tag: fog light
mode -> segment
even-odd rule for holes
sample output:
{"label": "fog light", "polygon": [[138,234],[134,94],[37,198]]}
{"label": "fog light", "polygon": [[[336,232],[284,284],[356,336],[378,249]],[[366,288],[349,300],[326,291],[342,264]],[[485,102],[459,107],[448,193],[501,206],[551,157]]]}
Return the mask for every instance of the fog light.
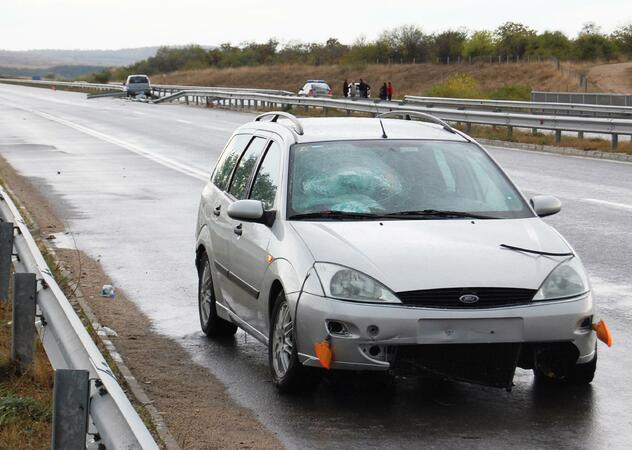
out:
{"label": "fog light", "polygon": [[376,325],[371,325],[367,327],[367,333],[370,337],[374,337],[378,335],[379,333],[379,327]]}
{"label": "fog light", "polygon": [[342,322],[332,320],[328,320],[330,321],[327,321],[327,328],[330,334],[334,335],[347,336],[350,334],[350,333],[346,325]]}

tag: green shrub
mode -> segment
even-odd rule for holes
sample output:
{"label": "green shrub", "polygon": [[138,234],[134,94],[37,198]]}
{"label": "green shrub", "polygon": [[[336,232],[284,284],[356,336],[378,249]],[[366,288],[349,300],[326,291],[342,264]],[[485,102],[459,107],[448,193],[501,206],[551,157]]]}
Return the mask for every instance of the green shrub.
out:
{"label": "green shrub", "polygon": [[505,85],[495,90],[488,93],[488,97],[495,100],[507,100],[526,101],[530,100],[531,87],[526,85]]}
{"label": "green shrub", "polygon": [[434,85],[426,95],[436,97],[463,98],[483,98],[478,81],[471,75],[464,73],[458,73],[449,77],[446,81]]}

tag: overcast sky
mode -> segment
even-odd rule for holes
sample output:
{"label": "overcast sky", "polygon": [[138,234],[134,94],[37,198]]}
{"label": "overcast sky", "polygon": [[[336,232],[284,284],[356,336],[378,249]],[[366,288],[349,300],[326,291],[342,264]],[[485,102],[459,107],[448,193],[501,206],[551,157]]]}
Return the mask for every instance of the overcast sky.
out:
{"label": "overcast sky", "polygon": [[522,22],[539,31],[558,29],[574,37],[585,22],[594,21],[607,32],[632,21],[632,0],[419,0],[415,1],[393,0],[334,1],[328,0],[295,1],[289,0],[170,0],[0,0],[0,49],[16,50],[50,48],[71,49],[110,49],[141,46],[190,44],[215,45],[225,42],[264,41],[273,36],[282,41],[324,41],[329,37],[336,37],[344,43],[351,43],[361,34],[372,40],[384,29],[406,24],[416,24],[429,33],[451,28],[492,29],[507,21]]}

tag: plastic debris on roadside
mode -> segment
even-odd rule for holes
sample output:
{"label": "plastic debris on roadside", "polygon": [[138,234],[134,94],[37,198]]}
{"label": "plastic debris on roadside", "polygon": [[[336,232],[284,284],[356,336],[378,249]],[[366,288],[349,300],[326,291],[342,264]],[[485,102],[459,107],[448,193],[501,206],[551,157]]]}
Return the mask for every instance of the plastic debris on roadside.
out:
{"label": "plastic debris on roadside", "polygon": [[326,369],[331,369],[331,362],[333,358],[333,353],[331,347],[330,341],[324,340],[326,341],[316,342],[314,345],[314,349],[317,357],[322,367]]}
{"label": "plastic debris on roadside", "polygon": [[115,290],[113,286],[111,285],[103,285],[101,292],[101,297],[110,298],[114,298],[115,296]]}

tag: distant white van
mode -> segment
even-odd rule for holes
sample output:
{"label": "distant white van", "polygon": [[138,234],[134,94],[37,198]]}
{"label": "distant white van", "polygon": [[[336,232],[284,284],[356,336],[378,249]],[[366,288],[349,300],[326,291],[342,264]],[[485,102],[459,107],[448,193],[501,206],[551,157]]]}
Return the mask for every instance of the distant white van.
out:
{"label": "distant white van", "polygon": [[139,94],[143,94],[147,96],[151,96],[151,90],[150,81],[147,75],[136,74],[134,75],[129,75],[125,83],[124,84],[127,96],[135,96]]}

